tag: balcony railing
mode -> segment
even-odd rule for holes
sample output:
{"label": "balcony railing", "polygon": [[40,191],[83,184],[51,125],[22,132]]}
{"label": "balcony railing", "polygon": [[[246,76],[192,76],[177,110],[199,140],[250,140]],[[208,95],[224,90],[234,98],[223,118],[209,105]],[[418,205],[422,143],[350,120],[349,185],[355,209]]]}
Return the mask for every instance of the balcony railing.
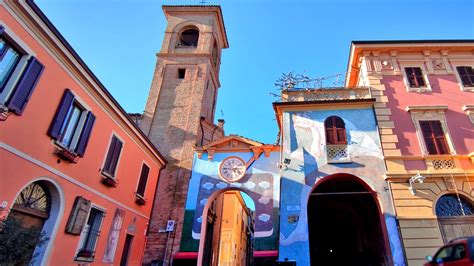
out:
{"label": "balcony railing", "polygon": [[344,145],[328,145],[326,146],[327,152],[327,157],[328,163],[347,163],[351,162],[350,156],[346,144],[342,144]]}
{"label": "balcony railing", "polygon": [[371,91],[369,87],[356,87],[352,88],[338,87],[333,88],[306,89],[295,89],[283,90],[281,94],[281,100],[284,102],[292,102],[315,101],[322,101],[343,100],[364,99],[368,99],[372,98]]}

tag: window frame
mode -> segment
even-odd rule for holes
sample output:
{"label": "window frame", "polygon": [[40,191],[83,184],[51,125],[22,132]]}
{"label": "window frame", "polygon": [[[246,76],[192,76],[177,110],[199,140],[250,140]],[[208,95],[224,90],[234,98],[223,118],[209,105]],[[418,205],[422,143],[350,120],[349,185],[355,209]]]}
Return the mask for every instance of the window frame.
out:
{"label": "window frame", "polygon": [[[438,156],[455,155],[456,151],[454,143],[450,133],[445,114],[445,110],[447,109],[447,106],[409,106],[405,108],[410,114],[413,123],[415,127],[417,137],[419,142],[421,154],[424,156]],[[443,132],[445,136],[446,141],[448,145],[449,153],[442,155],[430,155],[427,149],[421,128],[420,121],[434,121],[436,120],[440,121]]]}
{"label": "window frame", "polygon": [[[422,130],[422,134],[425,145],[427,148],[428,155],[449,155],[450,153],[450,148],[447,142],[445,133],[442,126],[441,121],[437,120],[421,120],[417,122],[420,124],[420,129]],[[432,139],[432,140],[436,153],[429,154],[427,142],[429,141],[423,133],[423,129],[422,123],[427,123],[428,127],[430,128],[430,132],[431,136],[428,137]],[[437,139],[441,139],[434,135],[436,134],[435,130],[433,130],[433,123],[439,124],[441,130],[443,134],[442,140],[443,140],[445,147],[440,147],[439,142],[438,144]],[[447,153],[442,153],[442,148],[445,148],[447,151]]]}
{"label": "window frame", "polygon": [[[81,155],[79,151],[77,150],[83,133],[86,128],[89,116],[94,116],[94,122],[92,122],[92,127],[87,138],[86,147],[90,139],[93,127],[96,119],[92,111],[92,108],[86,104],[84,100],[71,90],[66,88],[63,94],[60,99],[59,103],[53,116],[51,124],[48,130],[48,134],[52,139],[52,144],[58,148],[59,153],[67,153],[71,156],[60,156],[71,161],[75,163],[75,158],[68,158],[71,157],[82,157],[84,154]],[[75,104],[78,108],[82,110],[72,135],[69,146],[67,145],[61,140],[63,137],[62,132],[65,124],[65,120],[69,119],[69,113]],[[59,123],[61,123],[60,129],[57,137],[53,137],[51,132],[54,125],[55,125],[59,110],[62,108],[64,98],[67,93],[70,93],[73,97],[71,104],[68,110],[65,119]]]}
{"label": "window frame", "polygon": [[27,67],[29,61],[31,57],[36,57],[36,53],[19,37],[6,25],[2,23],[0,26],[0,38],[4,40],[8,45],[18,51],[19,55],[20,55],[18,61],[13,69],[9,75],[6,82],[1,90],[0,95],[0,109],[9,110],[7,106],[8,101],[10,100],[21,77]]}
{"label": "window frame", "polygon": [[[97,247],[97,245],[99,241],[100,233],[102,230],[102,226],[103,226],[106,214],[106,208],[103,207],[93,203],[91,203],[87,217],[85,220],[86,221],[84,226],[82,229],[76,250],[74,257],[74,261],[76,261],[93,262],[95,258]],[[88,222],[92,209],[95,209],[103,213],[102,214],[102,215],[99,227],[98,229],[99,233],[96,237],[94,241],[94,246],[93,250],[94,254],[90,257],[84,257],[78,256],[79,253],[83,248],[87,239],[87,236],[90,231],[89,230]]]}
{"label": "window frame", "polygon": [[460,60],[452,60],[451,62],[453,66],[453,71],[456,78],[457,82],[460,87],[461,91],[468,92],[474,92],[474,82],[472,86],[466,86],[464,85],[460,76],[457,68],[460,67],[471,67],[473,70],[474,72],[474,63],[472,63],[472,60],[474,59],[472,59],[468,61]]}
{"label": "window frame", "polygon": [[[74,153],[79,143],[79,139],[84,129],[86,120],[87,119],[87,115],[90,110],[88,109],[75,97],[68,111],[68,115],[66,116],[67,123],[63,122],[61,126],[60,135],[59,139],[55,140],[55,144],[70,151]],[[64,143],[63,141],[64,135],[62,130],[67,131],[68,126],[64,127],[66,124],[70,123],[73,114],[69,115],[69,114],[75,106],[80,110],[80,113],[73,131],[72,130],[72,135],[69,141],[69,144]]]}
{"label": "window frame", "polygon": [[[400,69],[401,75],[402,73],[404,83],[407,89],[407,91],[412,92],[431,92],[432,88],[429,80],[428,71],[426,67],[425,66],[425,61],[424,59],[414,60],[403,59],[399,59]],[[411,87],[406,73],[406,68],[419,68],[421,69],[423,78],[425,82],[425,86],[419,87]]]}
{"label": "window frame", "polygon": [[[346,145],[348,144],[347,137],[347,132],[344,121],[341,117],[333,115],[328,117],[324,120],[324,125],[326,140],[326,145]],[[335,137],[335,142],[337,143],[329,143],[328,138],[328,129],[329,129],[326,124],[326,121],[331,118],[332,119],[334,124],[330,129],[332,133],[333,137]],[[341,129],[336,126],[336,122],[338,118],[339,119],[341,120],[343,124],[342,131],[344,135],[344,139],[345,140],[341,141],[338,140],[339,138],[338,134]]]}
{"label": "window frame", "polygon": [[[110,135],[108,143],[106,147],[106,151],[103,160],[102,164],[101,173],[105,178],[109,178],[115,181],[117,181],[117,173],[125,145],[125,141],[114,131],[112,131],[111,135]],[[110,149],[114,136],[122,143],[122,146],[119,154],[117,158],[117,162],[115,166],[114,173],[109,173],[105,171],[104,170],[104,169]]]}

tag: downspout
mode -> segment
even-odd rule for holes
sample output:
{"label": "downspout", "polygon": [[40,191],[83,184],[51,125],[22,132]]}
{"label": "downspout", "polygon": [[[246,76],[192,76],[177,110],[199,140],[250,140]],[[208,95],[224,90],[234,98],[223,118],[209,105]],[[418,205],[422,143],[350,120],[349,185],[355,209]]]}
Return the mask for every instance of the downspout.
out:
{"label": "downspout", "polygon": [[206,117],[202,116],[201,115],[200,120],[201,136],[200,145],[202,148],[204,136],[204,132],[203,128],[202,123],[205,119],[205,118]]}

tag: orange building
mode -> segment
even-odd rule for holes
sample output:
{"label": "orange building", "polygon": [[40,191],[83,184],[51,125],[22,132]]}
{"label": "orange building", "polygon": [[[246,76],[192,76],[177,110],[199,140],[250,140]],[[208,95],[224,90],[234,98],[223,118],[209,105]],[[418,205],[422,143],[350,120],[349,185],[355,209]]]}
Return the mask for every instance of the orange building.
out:
{"label": "orange building", "polygon": [[251,230],[250,230],[252,215],[250,210],[246,205],[240,191],[234,191],[226,191],[223,195],[223,206],[221,226],[219,249],[219,265],[247,265],[247,257],[248,249],[251,249],[251,245],[247,245],[251,242]]}
{"label": "orange building", "polygon": [[14,1],[6,0],[0,6],[0,176],[0,217],[6,222],[19,221],[22,229],[32,226],[39,227],[48,241],[25,252],[25,261],[34,257],[33,264],[74,265],[83,263],[106,264],[141,264],[146,234],[160,171],[166,163],[161,154],[134,123],[50,22],[32,1]]}

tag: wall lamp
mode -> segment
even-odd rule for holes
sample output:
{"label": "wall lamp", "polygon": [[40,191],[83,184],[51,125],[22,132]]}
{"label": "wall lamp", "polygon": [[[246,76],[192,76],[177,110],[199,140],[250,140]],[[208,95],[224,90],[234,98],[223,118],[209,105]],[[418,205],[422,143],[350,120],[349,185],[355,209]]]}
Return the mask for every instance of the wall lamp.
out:
{"label": "wall lamp", "polygon": [[283,169],[287,169],[289,164],[291,163],[291,159],[286,158],[283,160],[283,164],[279,164],[278,166],[281,170],[282,167]]}
{"label": "wall lamp", "polygon": [[417,182],[422,184],[426,177],[421,175],[420,173],[415,174],[417,175],[412,176],[409,180],[409,190],[413,196],[414,195],[416,194],[416,191],[413,186],[413,183]]}

